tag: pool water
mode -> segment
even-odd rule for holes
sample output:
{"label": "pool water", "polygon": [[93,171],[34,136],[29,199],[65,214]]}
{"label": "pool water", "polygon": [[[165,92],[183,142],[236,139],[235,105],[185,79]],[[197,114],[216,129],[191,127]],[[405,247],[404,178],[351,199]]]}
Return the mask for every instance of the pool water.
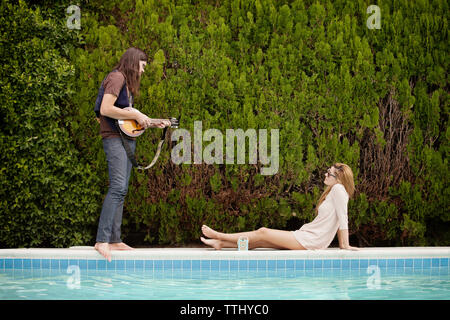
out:
{"label": "pool water", "polygon": [[69,266],[67,270],[42,269],[38,270],[24,269],[8,269],[0,270],[0,300],[40,299],[79,300],[125,299],[168,300],[260,300],[286,300],[305,299],[348,300],[393,299],[450,300],[450,279],[448,266],[421,269],[407,268],[400,269],[369,266],[369,268],[344,270],[325,269],[319,270],[260,270],[238,271],[165,270],[87,270]]}

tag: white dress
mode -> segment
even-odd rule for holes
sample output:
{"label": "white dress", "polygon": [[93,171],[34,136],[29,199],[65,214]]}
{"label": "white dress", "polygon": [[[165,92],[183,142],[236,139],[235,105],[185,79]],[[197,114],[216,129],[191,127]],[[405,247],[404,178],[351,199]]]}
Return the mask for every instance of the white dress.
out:
{"label": "white dress", "polygon": [[312,222],[305,224],[299,229],[293,232],[295,237],[300,244],[307,249],[324,249],[328,247],[333,240],[338,230],[348,229],[348,221],[347,208],[349,196],[345,188],[342,184],[335,184],[319,207],[317,216]]}

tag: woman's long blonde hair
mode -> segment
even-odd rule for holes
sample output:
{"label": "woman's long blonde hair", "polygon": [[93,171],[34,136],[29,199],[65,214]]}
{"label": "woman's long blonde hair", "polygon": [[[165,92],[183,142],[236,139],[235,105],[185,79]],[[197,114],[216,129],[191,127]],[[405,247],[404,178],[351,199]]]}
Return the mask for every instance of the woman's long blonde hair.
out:
{"label": "woman's long blonde hair", "polygon": [[[336,168],[335,175],[337,176],[338,182],[342,184],[345,188],[350,198],[352,198],[354,194],[355,190],[354,182],[353,173],[350,167],[343,163],[335,163],[333,166]],[[327,196],[331,190],[331,186],[327,186],[319,199],[315,210],[318,215],[318,209]]]}

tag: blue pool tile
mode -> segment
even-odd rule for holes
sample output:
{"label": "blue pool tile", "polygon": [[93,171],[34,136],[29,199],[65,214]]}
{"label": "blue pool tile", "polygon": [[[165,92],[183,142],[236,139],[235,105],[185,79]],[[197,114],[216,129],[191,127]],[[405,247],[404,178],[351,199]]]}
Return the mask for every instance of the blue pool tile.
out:
{"label": "blue pool tile", "polygon": [[295,267],[295,261],[293,260],[286,260],[286,269],[294,269]]}
{"label": "blue pool tile", "polygon": [[13,259],[5,259],[5,269],[12,269],[14,264]]}
{"label": "blue pool tile", "polygon": [[267,260],[267,269],[270,270],[276,270],[276,260]]}
{"label": "blue pool tile", "polygon": [[432,258],[432,265],[430,266],[435,267],[439,267],[439,258]]}
{"label": "blue pool tile", "polygon": [[440,268],[431,268],[430,271],[430,275],[433,276],[442,276],[442,272]]}
{"label": "blue pool tile", "polygon": [[[79,262],[79,268],[82,270],[86,270],[87,268],[87,260],[85,259],[80,259]],[[44,260],[42,263],[44,267]]]}
{"label": "blue pool tile", "polygon": [[97,270],[106,270],[106,260],[102,259],[103,260],[96,260],[97,262]]}
{"label": "blue pool tile", "polygon": [[191,266],[192,270],[200,270],[200,260],[192,260],[192,262]]}
{"label": "blue pool tile", "polygon": [[443,267],[448,266],[449,259],[447,258],[441,258],[440,261],[440,266]]}
{"label": "blue pool tile", "polygon": [[305,268],[305,260],[295,260],[295,269],[298,270],[304,270]]}
{"label": "blue pool tile", "polygon": [[191,260],[183,260],[182,262],[182,266],[183,270],[186,270],[190,271],[191,269]]}
{"label": "blue pool tile", "polygon": [[371,266],[371,265],[376,266],[378,266],[378,260],[376,259],[369,259],[368,265]]}
{"label": "blue pool tile", "polygon": [[162,270],[164,268],[163,264],[163,260],[154,260],[154,269],[157,270]]}
{"label": "blue pool tile", "polygon": [[146,271],[153,271],[154,265],[154,261],[152,260],[145,260],[144,266]]}
{"label": "blue pool tile", "polygon": [[70,259],[68,263],[70,267],[71,266],[78,266],[78,260],[72,259]]}
{"label": "blue pool tile", "polygon": [[242,271],[247,271],[248,269],[248,260],[239,260],[239,270]]}
{"label": "blue pool tile", "polygon": [[341,267],[341,261],[343,260],[339,259],[335,259],[333,260],[332,261],[332,268],[335,269],[340,269]]}
{"label": "blue pool tile", "polygon": [[408,268],[412,268],[413,266],[413,259],[405,259],[405,267]]}
{"label": "blue pool tile", "polygon": [[51,259],[42,259],[41,262],[41,268],[44,269],[50,269],[50,267]]}
{"label": "blue pool tile", "polygon": [[326,259],[327,260],[323,260],[323,268],[327,269],[331,269],[332,267],[332,260]]}
{"label": "blue pool tile", "polygon": [[0,259],[0,269],[3,269],[4,267],[4,265],[5,259]]}
{"label": "blue pool tile", "polygon": [[350,260],[348,259],[342,259],[341,262],[341,269],[346,270],[350,269]]}
{"label": "blue pool tile", "polygon": [[396,259],[396,268],[404,268],[404,259]]}
{"label": "blue pool tile", "polygon": [[29,269],[33,268],[31,266],[31,259],[24,259],[23,262],[23,269]]}
{"label": "blue pool tile", "polygon": [[117,270],[116,269],[116,260],[111,260],[111,262],[109,262],[106,260],[105,259],[106,265],[106,270],[113,271]]}
{"label": "blue pool tile", "polygon": [[256,260],[249,260],[249,269],[254,270],[258,268],[258,261]]}
{"label": "blue pool tile", "polygon": [[359,269],[359,260],[355,259],[351,259],[350,262],[350,268],[353,269]]}
{"label": "blue pool tile", "polygon": [[179,269],[177,270],[181,269],[181,266],[182,260],[174,260],[173,259],[172,264],[173,269]]}
{"label": "blue pool tile", "polygon": [[134,260],[125,260],[125,269],[128,270],[132,270],[130,271],[134,270]]}
{"label": "blue pool tile", "polygon": [[230,270],[238,270],[238,261],[236,260],[230,260]]}
{"label": "blue pool tile", "polygon": [[320,260],[313,260],[313,265],[314,269],[321,269],[323,266],[323,260],[319,259]]}
{"label": "blue pool tile", "polygon": [[267,260],[258,260],[257,262],[257,266],[258,270],[266,270],[267,268]]}
{"label": "blue pool tile", "polygon": [[23,263],[22,259],[11,259],[12,263],[12,268],[17,269],[22,269]]}
{"label": "blue pool tile", "polygon": [[396,260],[394,259],[387,259],[387,267],[390,268],[395,268],[396,264]]}
{"label": "blue pool tile", "polygon": [[230,267],[229,262],[229,260],[220,260],[219,267],[221,271],[228,271]]}
{"label": "blue pool tile", "polygon": [[116,260],[116,270],[125,270],[126,268],[126,261],[124,260]]}
{"label": "blue pool tile", "polygon": [[367,259],[360,259],[359,264],[361,269],[365,269],[364,270],[368,268],[369,264],[369,260]]}
{"label": "blue pool tile", "polygon": [[[135,260],[135,269],[143,270],[144,268],[144,261],[142,260]],[[116,269],[117,267],[117,261],[116,263]]]}
{"label": "blue pool tile", "polygon": [[285,274],[286,278],[296,278],[296,273],[295,269],[291,268],[287,268],[285,271]]}
{"label": "blue pool tile", "polygon": [[21,269],[23,268],[23,259],[14,259],[14,268]]}
{"label": "blue pool tile", "polygon": [[282,268],[275,270],[273,274],[277,277],[284,277],[286,273],[286,269],[285,268]]}
{"label": "blue pool tile", "polygon": [[284,264],[286,264],[285,260],[276,260],[276,266],[277,270],[281,269],[285,269],[286,265]]}
{"label": "blue pool tile", "polygon": [[305,260],[305,269],[313,269],[314,266],[313,261],[314,260]]}
{"label": "blue pool tile", "polygon": [[378,266],[381,268],[386,268],[387,266],[387,259],[378,259]]}
{"label": "blue pool tile", "polygon": [[200,262],[201,270],[204,271],[209,271],[210,269],[210,260],[201,260]]}
{"label": "blue pool tile", "polygon": [[88,270],[96,270],[97,268],[97,264],[96,266],[97,261],[95,260],[88,260],[87,262]]}
{"label": "blue pool tile", "polygon": [[211,268],[211,260],[200,260],[200,268],[202,272],[210,272]]}
{"label": "blue pool tile", "polygon": [[219,270],[219,266],[220,260],[211,260],[211,270],[217,271]]}
{"label": "blue pool tile", "polygon": [[64,270],[63,271],[67,270],[69,264],[68,259],[59,259],[59,266],[60,270]]}
{"label": "blue pool tile", "polygon": [[164,270],[172,270],[172,260],[164,260],[163,263]]}
{"label": "blue pool tile", "polygon": [[424,259],[423,260],[423,268],[430,268],[431,266],[431,259],[427,258],[426,258]]}
{"label": "blue pool tile", "polygon": [[35,269],[40,269],[41,267],[41,260],[39,259],[31,259],[32,268]]}
{"label": "blue pool tile", "polygon": [[414,268],[422,268],[423,266],[423,259],[413,259],[413,264]]}

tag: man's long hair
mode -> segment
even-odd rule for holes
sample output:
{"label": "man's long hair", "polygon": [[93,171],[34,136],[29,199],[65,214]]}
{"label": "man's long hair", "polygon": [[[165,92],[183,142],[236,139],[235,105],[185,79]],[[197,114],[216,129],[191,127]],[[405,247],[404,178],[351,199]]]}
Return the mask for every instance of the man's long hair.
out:
{"label": "man's long hair", "polygon": [[140,48],[132,47],[127,49],[120,59],[119,63],[113,68],[116,69],[124,74],[127,86],[133,95],[135,97],[139,96],[139,92],[140,82],[141,78],[139,70],[139,61],[148,61],[148,56]]}

